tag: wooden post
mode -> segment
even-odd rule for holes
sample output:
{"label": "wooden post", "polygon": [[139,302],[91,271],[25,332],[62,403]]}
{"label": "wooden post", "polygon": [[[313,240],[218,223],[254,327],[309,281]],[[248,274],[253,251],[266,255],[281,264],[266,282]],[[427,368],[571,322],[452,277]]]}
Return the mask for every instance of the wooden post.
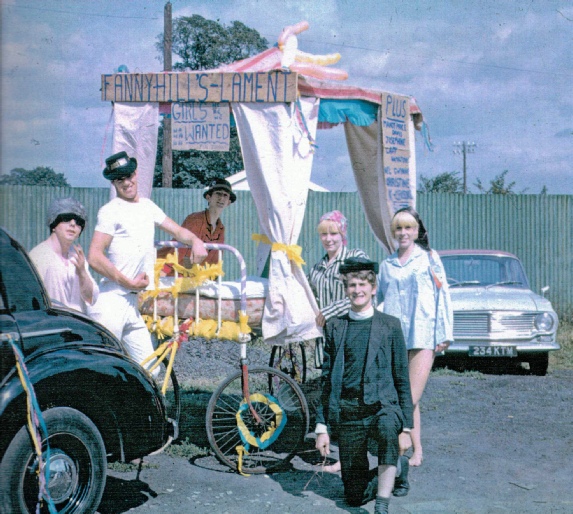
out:
{"label": "wooden post", "polygon": [[[167,188],[172,188],[172,137],[171,114],[164,116],[163,123],[163,144],[162,167],[162,187]],[[166,2],[164,10],[164,43],[163,47],[164,67],[164,71],[172,71],[172,6],[171,2]]]}

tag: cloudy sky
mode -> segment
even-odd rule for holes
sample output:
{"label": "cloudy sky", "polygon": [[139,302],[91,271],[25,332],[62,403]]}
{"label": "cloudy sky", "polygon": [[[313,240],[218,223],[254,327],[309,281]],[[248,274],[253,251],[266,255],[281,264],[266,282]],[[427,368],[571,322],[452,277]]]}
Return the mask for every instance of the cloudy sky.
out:
{"label": "cloudy sky", "polygon": [[[486,184],[505,169],[517,192],[538,193],[545,184],[550,194],[573,194],[573,5],[570,0],[481,0],[475,3],[462,0],[283,0],[173,0],[173,17],[196,14],[228,24],[236,19],[259,31],[273,45],[283,27],[307,19],[311,28],[299,36],[299,49],[318,54],[338,52],[343,56],[337,66],[349,72],[349,84],[415,96],[428,124],[434,151],[428,151],[419,137],[417,143],[417,174],[430,178],[442,172],[462,171],[462,155],[454,153],[456,142],[475,142],[475,151],[467,156],[467,180],[471,192],[478,177]],[[101,171],[110,149],[110,104],[100,101],[100,76],[125,63],[131,72],[154,72],[162,69],[155,46],[156,37],[163,29],[164,1],[124,0],[0,0],[2,26],[1,173],[19,167],[49,166],[64,174],[73,187],[106,187]],[[341,127],[319,133],[312,179],[319,184],[338,191],[355,191]]]}

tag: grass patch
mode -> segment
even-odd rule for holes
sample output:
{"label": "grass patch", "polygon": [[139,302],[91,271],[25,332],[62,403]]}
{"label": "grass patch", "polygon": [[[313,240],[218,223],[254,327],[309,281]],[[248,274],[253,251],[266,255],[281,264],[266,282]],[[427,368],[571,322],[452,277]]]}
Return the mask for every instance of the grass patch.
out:
{"label": "grass patch", "polygon": [[561,346],[561,350],[550,352],[550,369],[573,369],[573,320],[560,320],[557,335],[557,341]]}
{"label": "grass patch", "polygon": [[171,445],[166,449],[165,453],[173,457],[178,457],[188,459],[210,455],[210,451],[206,448],[202,448],[191,442],[187,436],[182,442],[181,439]]}
{"label": "grass patch", "polygon": [[[120,473],[125,473],[133,471],[137,471],[139,467],[139,464],[129,463],[125,463],[117,461],[117,462],[108,463],[107,468],[112,471]],[[144,460],[143,464],[141,465],[142,469],[145,468],[154,468],[158,469],[159,467],[158,465],[150,463]]]}
{"label": "grass patch", "polygon": [[473,370],[458,371],[451,369],[447,367],[440,367],[433,369],[432,376],[452,376],[465,377],[479,379],[485,379],[484,374],[479,371]]}

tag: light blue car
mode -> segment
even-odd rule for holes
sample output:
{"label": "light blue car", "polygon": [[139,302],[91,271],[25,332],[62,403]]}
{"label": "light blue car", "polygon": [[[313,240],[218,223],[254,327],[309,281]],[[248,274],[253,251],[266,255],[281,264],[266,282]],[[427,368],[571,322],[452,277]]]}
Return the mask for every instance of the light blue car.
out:
{"label": "light blue car", "polygon": [[542,376],[546,374],[548,366],[548,352],[561,349],[556,340],[558,318],[549,300],[532,291],[520,260],[511,253],[487,250],[450,250],[439,252],[446,271],[454,312],[454,343],[445,351],[445,356],[462,355],[472,358],[492,358],[528,362],[531,373]]}

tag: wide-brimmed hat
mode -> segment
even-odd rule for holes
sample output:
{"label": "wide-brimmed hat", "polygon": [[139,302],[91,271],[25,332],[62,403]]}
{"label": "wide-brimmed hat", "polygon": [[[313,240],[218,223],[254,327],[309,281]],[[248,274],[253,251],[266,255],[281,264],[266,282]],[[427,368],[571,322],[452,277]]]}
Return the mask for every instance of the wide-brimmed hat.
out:
{"label": "wide-brimmed hat", "polygon": [[232,191],[232,187],[230,183],[226,180],[221,178],[216,178],[207,186],[207,190],[204,192],[203,196],[205,199],[208,195],[212,195],[213,192],[217,190],[223,190],[229,193],[230,197],[230,201],[231,203],[235,202],[236,198],[236,194]]}
{"label": "wide-brimmed hat", "polygon": [[106,166],[103,171],[103,176],[110,181],[127,177],[133,174],[137,168],[137,161],[134,157],[129,157],[125,151],[121,151],[111,156],[106,159]]}

